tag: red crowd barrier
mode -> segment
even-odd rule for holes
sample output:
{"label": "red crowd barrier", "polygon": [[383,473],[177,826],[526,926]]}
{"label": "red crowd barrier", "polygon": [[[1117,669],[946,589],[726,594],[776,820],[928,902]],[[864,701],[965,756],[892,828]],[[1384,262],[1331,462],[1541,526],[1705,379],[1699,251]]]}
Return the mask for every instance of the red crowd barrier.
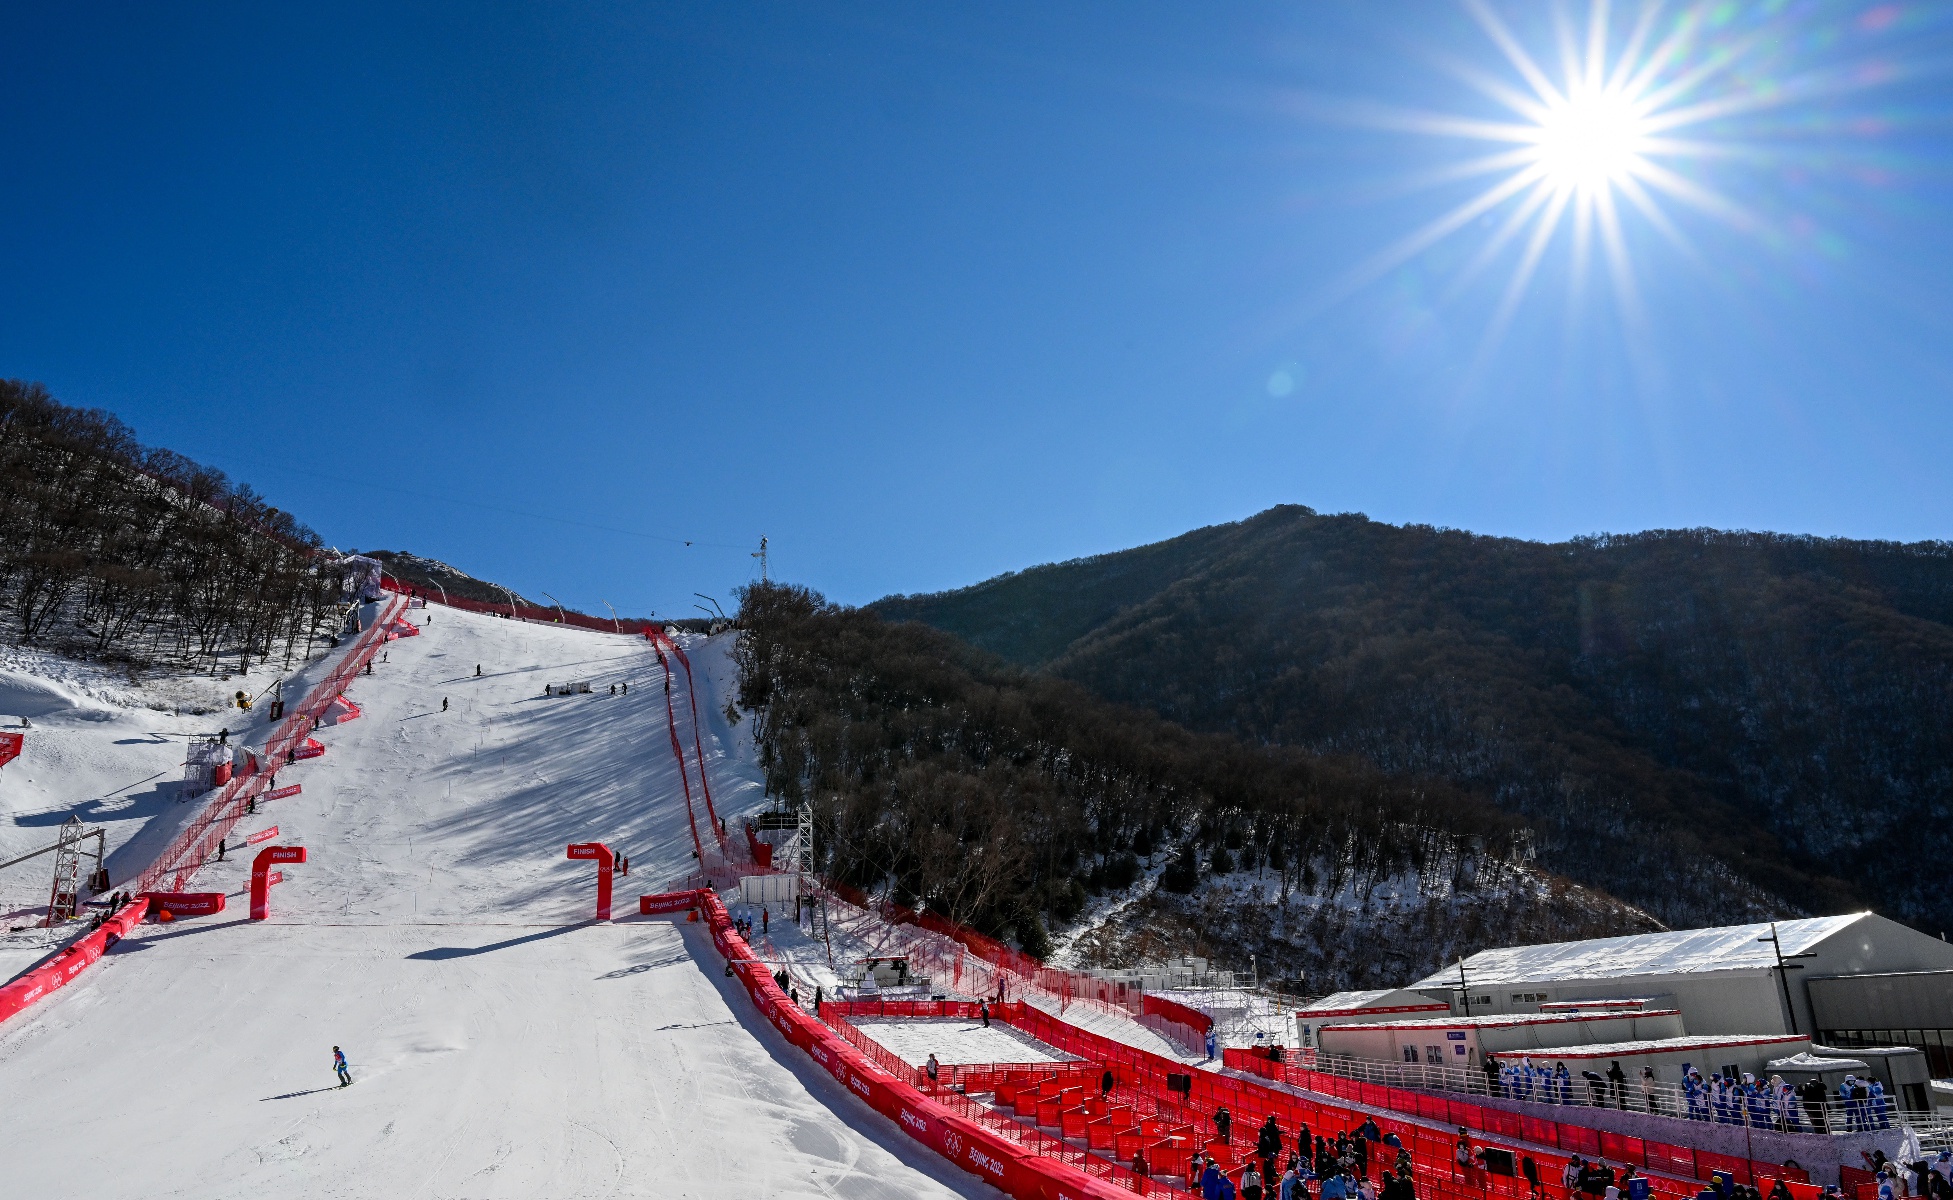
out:
{"label": "red crowd barrier", "polygon": [[[1706,1181],[1717,1171],[1727,1172],[1737,1183],[1754,1184],[1763,1179],[1793,1178],[1795,1173],[1779,1165],[1565,1123],[1416,1091],[1363,1082],[1274,1061],[1252,1051],[1231,1049],[1223,1052],[1223,1065],[1304,1089],[1491,1135],[1521,1141],[1590,1159],[1597,1158],[1671,1176]],[[1692,1197],[1694,1190],[1683,1185],[1667,1186],[1650,1175],[1654,1191]]]}
{"label": "red crowd barrier", "polygon": [[102,926],[64,948],[53,956],[0,988],[0,1022],[10,1018],[45,996],[68,984],[78,974],[96,961],[142,919],[152,903],[148,897],[138,897],[105,920]]}
{"label": "red crowd barrier", "polygon": [[[308,748],[324,749],[309,734],[328,705],[346,690],[384,642],[384,628],[404,607],[405,599],[397,595],[387,598],[380,617],[363,631],[330,673],[309,691],[304,699],[286,715],[267,741],[263,758],[268,767],[232,778],[141,875],[131,889],[136,892],[180,892],[260,796],[267,794],[279,765],[312,755]],[[274,795],[294,794],[278,788]]]}
{"label": "red crowd barrier", "polygon": [[1189,1026],[1202,1035],[1212,1032],[1214,1022],[1209,1015],[1185,1005],[1153,995],[1147,994],[1142,997],[1142,1013],[1159,1016],[1171,1021]]}
{"label": "red crowd barrier", "polygon": [[[1099,1163],[1102,1175],[1034,1153],[971,1117],[976,1104],[953,1093],[927,1095],[919,1088],[877,1069],[841,1036],[794,1005],[732,927],[722,902],[709,889],[696,893],[698,906],[704,911],[716,947],[724,955],[759,1010],[785,1037],[875,1110],[891,1118],[905,1134],[1019,1200],[1056,1200],[1060,1197],[1102,1200],[1132,1192],[1131,1176],[1109,1163]],[[967,1109],[959,1113],[948,1107],[959,1100]]]}
{"label": "red crowd barrier", "polygon": [[697,891],[692,891],[678,892],[639,896],[639,912],[644,915],[648,915],[680,911],[695,907],[697,903]]}
{"label": "red crowd barrier", "polygon": [[214,915],[225,910],[226,893],[218,892],[186,893],[186,892],[170,893],[146,893],[145,897],[150,901],[153,910],[158,913],[168,911],[173,917]]}

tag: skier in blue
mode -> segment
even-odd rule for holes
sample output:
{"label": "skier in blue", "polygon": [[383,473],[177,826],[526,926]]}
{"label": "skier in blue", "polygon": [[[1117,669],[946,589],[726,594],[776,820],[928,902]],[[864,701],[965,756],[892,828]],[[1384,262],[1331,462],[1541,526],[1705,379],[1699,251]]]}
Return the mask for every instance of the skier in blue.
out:
{"label": "skier in blue", "polygon": [[333,1046],[333,1061],[335,1071],[339,1078],[341,1087],[348,1086],[352,1082],[347,1061],[339,1046]]}

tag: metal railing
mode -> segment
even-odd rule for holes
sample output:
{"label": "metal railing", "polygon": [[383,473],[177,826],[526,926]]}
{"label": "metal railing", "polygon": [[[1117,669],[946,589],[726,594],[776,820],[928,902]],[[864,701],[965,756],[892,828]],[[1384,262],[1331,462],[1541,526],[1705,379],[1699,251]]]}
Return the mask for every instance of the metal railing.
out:
{"label": "metal railing", "polygon": [[[1686,1089],[1672,1083],[1594,1080],[1575,1073],[1563,1078],[1535,1068],[1529,1076],[1522,1068],[1508,1068],[1495,1080],[1481,1071],[1438,1064],[1378,1061],[1304,1050],[1290,1052],[1290,1065],[1361,1082],[1406,1089],[1454,1093],[1520,1102],[1540,1108],[1589,1107],[1628,1111],[1669,1118],[1780,1132],[1847,1136],[1904,1126],[1913,1129],[1922,1139],[1953,1134],[1953,1117],[1900,1108],[1888,1097],[1818,1101],[1745,1094],[1736,1089]],[[1551,1059],[1550,1050],[1532,1057]]]}

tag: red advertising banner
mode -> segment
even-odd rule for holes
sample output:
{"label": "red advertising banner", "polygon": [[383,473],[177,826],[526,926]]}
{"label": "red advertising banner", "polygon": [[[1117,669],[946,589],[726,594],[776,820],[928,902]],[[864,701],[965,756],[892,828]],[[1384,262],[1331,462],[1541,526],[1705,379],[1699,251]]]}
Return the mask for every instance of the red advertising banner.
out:
{"label": "red advertising banner", "polygon": [[245,845],[256,845],[279,836],[279,826],[273,826],[246,836]]}
{"label": "red advertising banner", "polygon": [[24,745],[24,733],[0,733],[0,767],[20,756]]}
{"label": "red advertising banner", "polygon": [[695,890],[647,895],[641,895],[639,899],[639,910],[641,915],[650,915],[682,911],[695,907],[698,903],[698,894]]}
{"label": "red advertising banner", "polygon": [[275,789],[264,794],[263,799],[268,800],[284,799],[301,793],[302,785],[298,784],[294,784]]}
{"label": "red advertising banner", "polygon": [[209,892],[197,893],[175,892],[171,893],[146,893],[145,897],[155,911],[168,910],[173,917],[204,916],[222,912],[225,907],[226,895],[221,892]]}

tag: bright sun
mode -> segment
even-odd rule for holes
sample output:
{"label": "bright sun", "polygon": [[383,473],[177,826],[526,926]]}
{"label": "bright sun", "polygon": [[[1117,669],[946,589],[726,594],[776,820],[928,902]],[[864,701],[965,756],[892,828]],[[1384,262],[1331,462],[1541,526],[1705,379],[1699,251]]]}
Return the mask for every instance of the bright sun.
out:
{"label": "bright sun", "polygon": [[1539,117],[1536,138],[1536,160],[1548,183],[1559,189],[1595,192],[1632,177],[1641,165],[1648,138],[1646,117],[1628,97],[1617,93],[1591,93],[1574,95],[1548,107]]}

